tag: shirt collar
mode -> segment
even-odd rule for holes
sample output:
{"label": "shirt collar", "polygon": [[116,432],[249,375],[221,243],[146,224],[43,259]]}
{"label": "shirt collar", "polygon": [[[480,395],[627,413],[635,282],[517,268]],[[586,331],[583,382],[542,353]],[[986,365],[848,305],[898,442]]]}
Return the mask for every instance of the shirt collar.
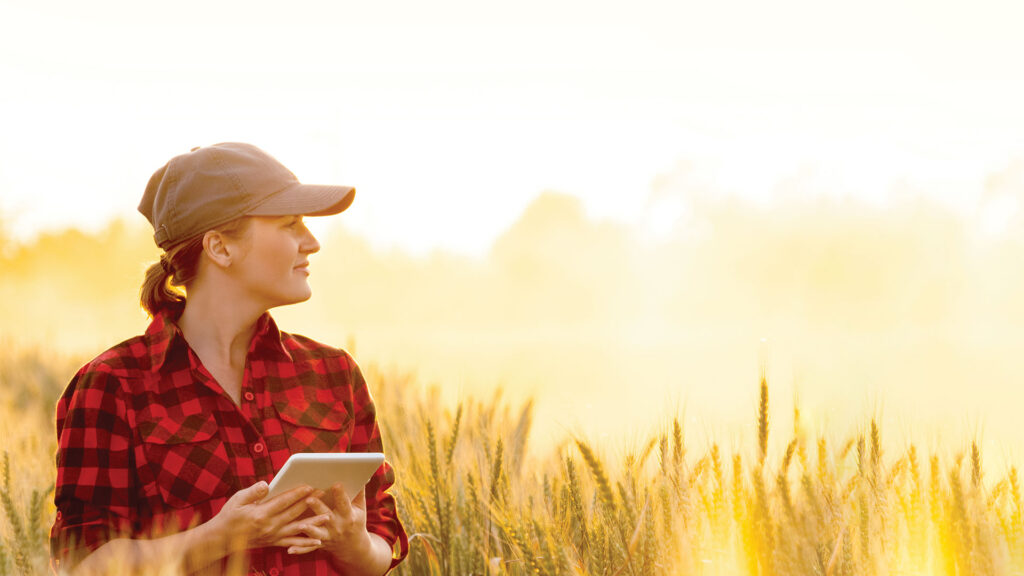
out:
{"label": "shirt collar", "polygon": [[[177,322],[183,309],[181,305],[167,307],[155,314],[145,334],[148,342],[152,362],[151,369],[156,372],[162,367],[167,357],[178,348],[187,349],[188,345]],[[265,312],[257,319],[256,326],[248,353],[250,358],[263,358],[276,355],[288,361],[294,360],[283,342],[282,333],[269,313]]]}

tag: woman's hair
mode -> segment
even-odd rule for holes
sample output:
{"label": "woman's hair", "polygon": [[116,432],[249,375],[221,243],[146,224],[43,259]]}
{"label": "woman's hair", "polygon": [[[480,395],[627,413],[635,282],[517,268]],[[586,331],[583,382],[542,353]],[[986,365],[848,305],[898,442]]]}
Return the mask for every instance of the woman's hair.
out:
{"label": "woman's hair", "polygon": [[[152,317],[165,309],[183,304],[186,299],[187,286],[194,280],[198,272],[200,257],[203,250],[203,239],[206,232],[202,232],[168,248],[161,256],[159,261],[148,267],[140,292],[140,303],[144,310]],[[248,230],[251,219],[247,217],[242,217],[215,228],[220,233],[232,238],[241,238]]]}

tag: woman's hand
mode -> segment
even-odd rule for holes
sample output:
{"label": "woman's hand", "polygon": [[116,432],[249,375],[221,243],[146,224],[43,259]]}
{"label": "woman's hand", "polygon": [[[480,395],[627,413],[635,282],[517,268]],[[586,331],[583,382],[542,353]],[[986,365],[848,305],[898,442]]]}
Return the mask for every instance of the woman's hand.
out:
{"label": "woman's hand", "polygon": [[[342,483],[338,483],[330,488],[328,493],[317,491],[306,498],[305,503],[317,516],[329,518],[323,525],[315,527],[307,534],[323,542],[329,542],[332,551],[339,560],[361,558],[369,546],[369,535],[366,529],[366,514],[365,491],[361,490],[353,500],[347,494]],[[307,553],[314,549],[307,546],[296,546],[290,553]]]}
{"label": "woman's hand", "polygon": [[[390,566],[392,555],[391,546],[380,536],[368,532],[366,528],[367,513],[365,495],[365,490],[361,490],[353,500],[346,492],[342,483],[336,483],[326,494],[320,490],[306,498],[305,502],[316,516],[329,518],[325,524],[311,527],[306,534],[321,541],[324,549],[330,552],[336,564],[347,573],[382,575]],[[289,553],[307,553],[317,548],[308,546],[295,546],[289,549]]]}
{"label": "woman's hand", "polygon": [[87,556],[72,572],[77,575],[134,573],[155,573],[181,561],[186,572],[198,571],[232,553],[263,546],[300,546],[308,552],[319,548],[324,544],[314,533],[320,534],[329,517],[323,514],[299,519],[309,507],[306,500],[314,491],[308,487],[299,487],[264,501],[269,489],[266,482],[260,482],[234,494],[213,518],[195,528],[160,538],[131,540],[127,539],[111,540]]}
{"label": "woman's hand", "polygon": [[209,521],[210,528],[231,551],[237,551],[268,546],[281,546],[300,547],[308,551],[318,549],[323,542],[312,534],[329,520],[324,514],[298,519],[309,507],[306,500],[313,492],[313,488],[306,486],[296,488],[264,501],[269,489],[266,482],[260,482],[234,494],[225,504],[218,514]]}

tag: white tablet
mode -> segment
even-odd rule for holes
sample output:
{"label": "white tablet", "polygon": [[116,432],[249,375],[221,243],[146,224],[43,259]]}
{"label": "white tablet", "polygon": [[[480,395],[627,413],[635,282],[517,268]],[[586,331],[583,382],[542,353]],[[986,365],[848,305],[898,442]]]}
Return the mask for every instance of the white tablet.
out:
{"label": "white tablet", "polygon": [[353,498],[362,489],[373,474],[383,463],[385,458],[383,453],[301,453],[290,456],[283,467],[275,476],[269,486],[268,499],[300,485],[308,485],[325,491],[338,482],[342,482],[349,497]]}

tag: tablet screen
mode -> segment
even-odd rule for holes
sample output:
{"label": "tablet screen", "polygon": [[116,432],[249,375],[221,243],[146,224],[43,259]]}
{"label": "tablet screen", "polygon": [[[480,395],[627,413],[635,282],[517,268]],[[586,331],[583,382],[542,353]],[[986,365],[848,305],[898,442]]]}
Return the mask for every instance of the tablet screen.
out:
{"label": "tablet screen", "polygon": [[342,482],[349,497],[353,498],[362,489],[373,474],[384,463],[384,453],[302,453],[292,455],[270,483],[268,498],[272,497],[298,486],[307,485],[326,491],[336,483]]}

